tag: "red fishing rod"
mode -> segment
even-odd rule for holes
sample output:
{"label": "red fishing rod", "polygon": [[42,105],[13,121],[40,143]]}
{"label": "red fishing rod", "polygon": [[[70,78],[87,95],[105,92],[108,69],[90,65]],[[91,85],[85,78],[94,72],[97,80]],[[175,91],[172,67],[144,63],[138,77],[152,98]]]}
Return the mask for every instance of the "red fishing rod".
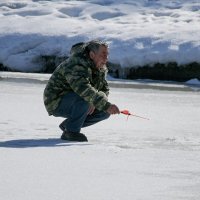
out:
{"label": "red fishing rod", "polygon": [[134,114],[131,113],[127,110],[123,110],[119,112],[125,115],[127,115],[127,120],[129,116],[133,116],[136,117],[147,120],[151,120],[150,119],[145,117]]}

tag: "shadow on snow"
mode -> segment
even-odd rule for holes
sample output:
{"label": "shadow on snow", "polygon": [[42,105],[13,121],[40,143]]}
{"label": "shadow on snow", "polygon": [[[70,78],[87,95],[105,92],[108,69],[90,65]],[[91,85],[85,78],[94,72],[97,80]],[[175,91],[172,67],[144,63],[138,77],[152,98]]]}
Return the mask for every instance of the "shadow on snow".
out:
{"label": "shadow on snow", "polygon": [[55,147],[72,146],[77,145],[81,146],[88,145],[90,144],[83,142],[84,143],[76,142],[64,141],[60,139],[56,138],[49,138],[45,139],[27,139],[11,140],[0,142],[0,147],[9,148],[24,148],[41,147]]}

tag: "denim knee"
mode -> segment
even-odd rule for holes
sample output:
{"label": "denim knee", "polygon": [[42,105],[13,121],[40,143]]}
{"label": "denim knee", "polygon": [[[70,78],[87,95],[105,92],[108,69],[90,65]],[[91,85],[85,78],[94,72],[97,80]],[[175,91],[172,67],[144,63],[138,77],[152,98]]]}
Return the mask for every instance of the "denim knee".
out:
{"label": "denim knee", "polygon": [[108,119],[110,116],[111,115],[107,112],[105,112],[104,117],[104,119]]}

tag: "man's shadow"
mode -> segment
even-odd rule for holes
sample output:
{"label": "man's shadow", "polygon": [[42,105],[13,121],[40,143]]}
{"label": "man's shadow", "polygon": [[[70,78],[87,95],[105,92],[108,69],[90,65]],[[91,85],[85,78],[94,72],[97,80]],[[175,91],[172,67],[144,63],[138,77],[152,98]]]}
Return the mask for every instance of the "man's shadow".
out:
{"label": "man's shadow", "polygon": [[83,142],[76,142],[66,141],[56,138],[48,138],[46,139],[24,139],[12,140],[4,141],[0,142],[0,147],[9,148],[25,148],[42,147],[57,147],[72,146],[77,145],[79,146],[90,145],[90,144]]}

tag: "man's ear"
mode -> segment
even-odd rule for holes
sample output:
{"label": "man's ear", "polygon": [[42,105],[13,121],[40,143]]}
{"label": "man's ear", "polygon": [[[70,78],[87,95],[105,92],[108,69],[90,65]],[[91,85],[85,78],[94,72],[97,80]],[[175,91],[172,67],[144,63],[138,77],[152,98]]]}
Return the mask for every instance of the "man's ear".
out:
{"label": "man's ear", "polygon": [[95,53],[92,51],[90,51],[89,54],[90,58],[93,60],[95,56]]}

